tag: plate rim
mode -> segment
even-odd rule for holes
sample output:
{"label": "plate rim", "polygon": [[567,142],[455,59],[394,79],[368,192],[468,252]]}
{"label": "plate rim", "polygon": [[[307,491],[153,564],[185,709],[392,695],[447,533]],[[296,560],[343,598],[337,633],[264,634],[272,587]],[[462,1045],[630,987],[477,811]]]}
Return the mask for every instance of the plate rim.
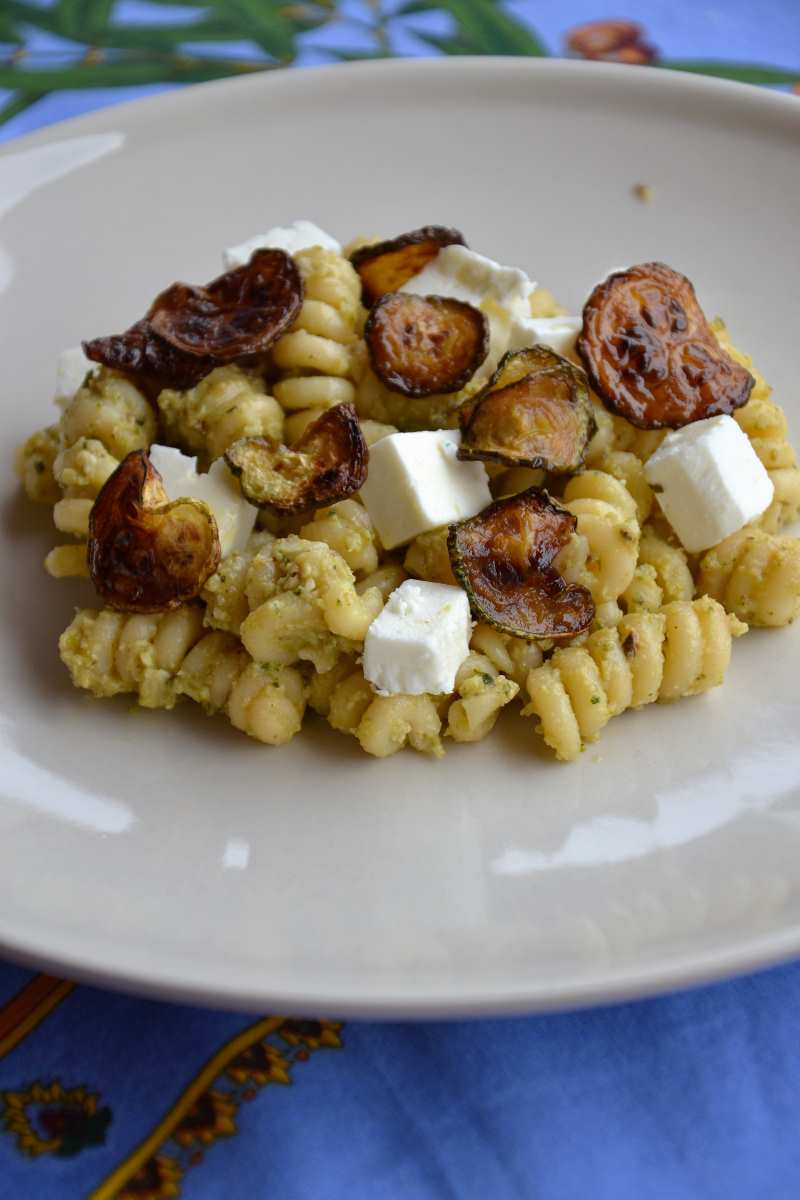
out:
{"label": "plate rim", "polygon": [[[604,977],[582,979],[568,972],[560,982],[540,985],[528,974],[519,984],[468,992],[456,997],[420,990],[414,997],[397,997],[373,987],[366,1002],[334,989],[297,992],[285,983],[269,984],[264,966],[254,970],[239,963],[233,985],[205,983],[172,974],[167,956],[143,962],[143,950],[135,946],[127,968],[117,960],[103,964],[88,948],[79,955],[61,952],[35,933],[21,939],[3,928],[0,916],[0,955],[27,967],[60,973],[75,981],[168,1001],[250,1011],[269,1008],[352,1018],[407,1019],[441,1019],[558,1011],[615,1003],[714,982],[778,964],[800,955],[800,923],[739,939],[715,950],[666,957],[660,962],[612,967]],[[263,103],[313,77],[327,87],[327,79],[412,74],[419,81],[420,72],[438,75],[491,75],[516,73],[516,83],[526,75],[549,75],[565,80],[594,78],[601,87],[635,86],[704,99],[725,99],[746,104],[751,112],[772,114],[800,126],[800,104],[796,97],[754,85],[671,70],[550,58],[467,56],[460,58],[405,58],[260,72],[190,86],[116,104],[46,126],[0,145],[0,158],[65,139],[152,121],[157,114],[168,123],[173,112],[186,112],[200,94],[262,90]]]}

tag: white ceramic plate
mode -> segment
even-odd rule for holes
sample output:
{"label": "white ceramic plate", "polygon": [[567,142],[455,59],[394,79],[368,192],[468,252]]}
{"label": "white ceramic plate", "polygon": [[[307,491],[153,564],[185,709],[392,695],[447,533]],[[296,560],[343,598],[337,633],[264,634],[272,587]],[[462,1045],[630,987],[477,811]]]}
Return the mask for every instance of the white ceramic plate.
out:
{"label": "white ceramic plate", "polygon": [[[87,590],[47,579],[40,560],[53,540],[48,513],[23,503],[10,473],[11,449],[34,427],[49,421],[54,355],[80,338],[125,327],[160,287],[175,278],[203,281],[219,271],[221,248],[275,223],[306,216],[345,238],[361,231],[396,232],[432,221],[460,226],[476,249],[527,268],[575,311],[591,283],[616,264],[660,258],[692,276],[707,311],[726,315],[738,343],[752,351],[800,430],[797,372],[800,102],[789,97],[652,70],[502,59],[382,63],[216,84],[67,123],[8,147],[0,161],[3,401],[2,612],[0,619],[0,951],[91,981],[227,1006],[377,1015],[463,1014],[573,1005],[644,993],[749,968],[800,951],[800,750],[798,746],[800,629],[754,634],[737,644],[727,686],[706,698],[625,715],[573,766],[556,765],[538,748],[531,724],[513,716],[478,747],[453,746],[442,763],[407,753],[378,762],[313,719],[306,735],[273,752],[194,710],[132,715],[125,701],[94,703],[73,690],[57,658],[56,637]],[[637,182],[655,188],[649,205],[631,194]]]}

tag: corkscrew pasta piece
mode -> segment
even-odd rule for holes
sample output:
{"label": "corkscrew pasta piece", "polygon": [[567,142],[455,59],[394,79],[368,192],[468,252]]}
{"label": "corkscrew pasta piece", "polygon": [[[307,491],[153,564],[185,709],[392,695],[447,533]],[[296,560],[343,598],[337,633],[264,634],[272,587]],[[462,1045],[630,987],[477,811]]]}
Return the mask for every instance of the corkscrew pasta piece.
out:
{"label": "corkscrew pasta piece", "polygon": [[[153,409],[144,396],[129,380],[112,371],[101,369],[89,375],[64,409],[60,423],[61,453],[87,441],[98,441],[117,463],[133,450],[148,448],[156,438],[157,422]],[[61,476],[57,465],[56,476]]]}
{"label": "corkscrew pasta piece", "polygon": [[253,663],[236,638],[224,633],[204,631],[200,607],[185,606],[166,614],[139,616],[104,610],[81,609],[59,641],[60,654],[76,685],[102,698],[126,692],[137,694],[140,705],[149,708],[172,708],[181,695],[189,696],[211,713],[225,710],[235,727],[266,744],[279,745],[289,741],[301,727],[308,691],[300,673],[292,668],[263,667]]}
{"label": "corkscrew pasta piece", "polygon": [[732,637],[745,632],[747,627],[731,616],[713,599],[707,596],[695,601],[676,601],[653,613],[641,612],[625,615],[617,627],[594,632],[581,647],[571,646],[557,650],[549,661],[529,673],[526,686],[530,701],[522,713],[538,717],[537,730],[559,759],[569,762],[577,758],[586,743],[594,741],[611,718],[632,707],[699,694],[722,683],[730,658]]}
{"label": "corkscrew pasta piece", "polygon": [[487,736],[493,728],[501,709],[513,700],[519,690],[518,685],[499,671],[488,657],[473,652],[463,662],[456,675],[455,685],[458,698],[453,701],[448,708],[446,733],[455,740],[461,742],[476,742]]}
{"label": "corkscrew pasta piece", "polygon": [[632,497],[636,505],[637,517],[640,526],[644,524],[650,516],[655,502],[655,494],[646,479],[642,460],[629,451],[611,449],[587,458],[587,466],[604,472],[611,475],[622,483]]}
{"label": "corkscrew pasta piece", "polygon": [[[138,389],[126,379],[112,371],[102,369],[88,376],[65,407],[57,427],[58,447],[52,462],[52,477],[63,495],[54,502],[54,523],[60,531],[84,539],[88,536],[88,516],[94,499],[109,476],[130,451],[148,447],[156,435],[156,420],[150,405]],[[45,568],[54,578],[87,575],[85,546],[56,546],[45,558]]]}
{"label": "corkscrew pasta piece", "polygon": [[529,641],[503,632],[487,624],[479,622],[474,628],[470,643],[470,648],[489,659],[496,672],[501,673],[515,682],[519,688],[523,687],[530,671],[541,665],[544,657],[543,648],[551,648],[552,643]]}
{"label": "corkscrew pasta piece", "polygon": [[300,528],[300,536],[310,541],[322,541],[340,555],[357,577],[367,575],[375,571],[378,566],[378,538],[372,522],[364,506],[353,499],[346,499],[326,508],[317,510],[312,520]]}
{"label": "corkscrew pasta piece", "polygon": [[272,560],[268,554],[261,556],[275,539],[269,531],[259,530],[252,534],[243,550],[234,552],[221,561],[216,571],[206,582],[201,597],[206,605],[205,624],[212,628],[238,634],[242,622],[250,612],[248,596],[249,575],[255,559],[259,556],[259,566],[254,574],[253,585],[257,577],[259,588],[264,589],[264,570],[260,565],[263,557],[265,569],[269,570]]}
{"label": "corkscrew pasta piece", "polygon": [[655,567],[648,563],[640,562],[637,566],[630,584],[620,597],[620,602],[625,612],[654,612],[661,608],[664,602],[664,596]]}
{"label": "corkscrew pasta piece", "polygon": [[58,425],[53,425],[32,433],[17,449],[15,464],[18,477],[28,498],[36,503],[53,504],[59,499],[61,493],[54,474],[54,463],[60,447],[60,433]]}
{"label": "corkscrew pasta piece", "polygon": [[262,571],[267,570],[268,576],[261,595],[254,595],[253,565],[248,572],[248,595],[251,613],[242,623],[240,632],[244,645],[256,661],[287,665],[301,660],[310,661],[319,672],[329,669],[341,654],[361,644],[369,626],[383,606],[383,597],[376,587],[361,595],[356,591],[354,575],[342,557],[322,542],[309,541],[293,535],[274,541],[256,560]]}
{"label": "corkscrew pasta piece", "polygon": [[233,364],[214,369],[194,387],[185,391],[163,389],[158,396],[157,403],[165,440],[209,463],[221,455],[233,442],[245,437],[266,437],[279,442],[283,439],[283,410],[275,398],[267,394],[263,380],[254,373]]}
{"label": "corkscrew pasta piece", "polygon": [[779,627],[792,623],[800,611],[800,539],[784,535],[774,535],[752,525],[732,535],[706,553],[700,561],[697,582],[698,590],[715,598],[731,613],[751,625]]}
{"label": "corkscrew pasta piece", "polygon": [[111,454],[100,439],[92,437],[80,437],[72,445],[63,447],[59,452],[54,463],[55,477],[63,492],[64,498],[96,498],[106,481],[119,464],[119,460]]}
{"label": "corkscrew pasta piece", "polygon": [[443,751],[440,735],[441,719],[434,699],[426,694],[384,696],[376,695],[352,659],[345,659],[312,684],[312,706],[327,718],[332,728],[356,737],[364,751],[376,757],[388,757],[408,745],[420,752],[441,758]]}
{"label": "corkscrew pasta piece", "polygon": [[281,372],[281,378],[275,385],[275,396],[286,410],[325,409],[341,403],[353,403],[355,399],[354,381],[358,379],[363,369],[363,351],[360,341],[363,319],[360,281],[350,262],[341,255],[321,247],[312,247],[296,253],[295,260],[304,282],[305,298],[299,314],[293,326],[275,345],[272,352],[274,362]]}
{"label": "corkscrew pasta piece", "polygon": [[[562,503],[577,519],[577,536],[585,540],[587,551],[585,563],[569,581],[581,583],[589,589],[597,606],[615,601],[630,584],[637,562],[640,532],[635,501],[622,483],[607,472],[591,469],[572,477],[565,488]],[[559,561],[558,569],[563,575],[563,565]]]}
{"label": "corkscrew pasta piece", "polygon": [[646,526],[642,531],[639,549],[639,563],[654,568],[657,585],[661,588],[664,602],[691,599],[694,594],[694,582],[686,554],[680,547],[671,543],[651,526]]}
{"label": "corkscrew pasta piece", "polygon": [[399,563],[387,560],[374,571],[364,577],[356,583],[356,591],[361,595],[371,588],[377,588],[385,601],[393,591],[403,583],[408,577],[407,573]]}

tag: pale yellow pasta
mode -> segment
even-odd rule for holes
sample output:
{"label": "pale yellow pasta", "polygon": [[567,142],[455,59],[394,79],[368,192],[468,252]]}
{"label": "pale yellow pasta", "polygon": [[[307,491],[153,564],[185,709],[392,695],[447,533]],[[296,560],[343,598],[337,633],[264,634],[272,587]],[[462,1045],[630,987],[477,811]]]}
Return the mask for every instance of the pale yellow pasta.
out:
{"label": "pale yellow pasta", "polygon": [[[92,502],[109,476],[127,454],[134,450],[148,448],[156,434],[156,420],[151,406],[139,390],[128,380],[115,372],[102,369],[89,375],[64,408],[58,427],[58,451],[52,462],[54,480],[62,490],[63,498],[55,502],[54,522],[59,530],[84,538],[88,535],[88,516]],[[86,576],[85,547],[58,546],[46,556],[45,568],[52,577]]]}
{"label": "pale yellow pasta", "polygon": [[620,597],[620,602],[625,612],[654,612],[661,608],[664,602],[664,596],[655,567],[651,564],[640,562],[635,569],[631,582]]}
{"label": "pale yellow pasta", "polygon": [[332,691],[329,698],[327,715],[330,726],[340,732],[355,735],[363,717],[375,697],[375,693],[364,677],[360,667],[351,666],[347,674]]}
{"label": "pale yellow pasta", "polygon": [[387,560],[375,570],[357,582],[356,587],[357,592],[362,595],[371,588],[377,588],[385,601],[394,590],[408,577],[402,566],[398,563]]}
{"label": "pale yellow pasta", "polygon": [[[537,470],[525,467],[516,467],[508,469],[501,468],[492,480],[491,488],[493,496],[500,498],[517,494],[532,487],[540,487],[545,483],[546,473],[542,470]],[[487,469],[491,468],[491,464],[487,464]]]}
{"label": "pale yellow pasta", "polygon": [[293,446],[303,435],[311,424],[321,416],[327,410],[320,408],[312,408],[291,413],[286,417],[284,427],[284,437],[286,445]]}
{"label": "pale yellow pasta", "polygon": [[577,536],[585,540],[587,551],[585,563],[573,576],[573,580],[589,588],[596,605],[615,601],[630,584],[637,562],[640,533],[635,502],[624,485],[612,475],[598,470],[587,470],[571,478],[565,489],[562,503],[577,519]]}
{"label": "pale yellow pasta", "polygon": [[16,473],[28,498],[37,503],[54,504],[59,498],[61,493],[54,475],[54,463],[60,447],[60,431],[58,425],[52,425],[31,434],[17,450],[15,462]]}
{"label": "pale yellow pasta", "polygon": [[152,407],[141,392],[125,377],[106,369],[101,369],[89,375],[65,408],[60,421],[61,449],[65,451],[85,439],[100,442],[108,453],[118,462],[133,450],[148,448],[156,438],[157,424]]}
{"label": "pale yellow pasta", "polygon": [[366,443],[369,448],[382,438],[398,432],[398,429],[394,425],[386,424],[373,420],[366,419],[360,421],[360,427]]}
{"label": "pale yellow pasta", "polygon": [[45,557],[44,566],[49,575],[54,578],[76,578],[81,577],[88,578],[89,574],[86,545],[73,543],[55,546]]}
{"label": "pale yellow pasta", "polygon": [[420,752],[439,758],[444,753],[440,738],[441,720],[436,705],[431,697],[426,695],[374,696],[354,732],[363,750],[376,757],[388,757],[408,745]]}
{"label": "pale yellow pasta", "polygon": [[229,634],[204,632],[201,609],[188,605],[165,614],[131,615],[107,610],[80,609],[59,641],[60,654],[76,685],[100,697],[134,692],[143,708],[172,708],[181,695],[189,696],[211,713],[224,710],[237,728],[266,744],[279,745],[289,741],[301,727],[308,692],[300,673],[291,668],[266,668],[253,663],[236,638]]}
{"label": "pale yellow pasta", "polygon": [[363,323],[360,280],[350,262],[339,253],[320,247],[313,247],[298,252],[294,257],[304,283],[304,300],[299,314],[290,331],[281,337],[273,348],[272,358],[282,375],[275,385],[275,395],[284,409],[292,411],[311,409],[324,410],[337,404],[355,401],[356,393],[354,384],[363,372],[364,352],[360,336]]}
{"label": "pale yellow pasta", "polygon": [[356,591],[354,575],[343,558],[324,543],[292,536],[272,542],[258,559],[270,558],[275,570],[268,587],[264,589],[256,607],[250,594],[251,613],[241,624],[240,631],[243,644],[256,661],[286,665],[303,660],[312,662],[318,671],[330,669],[341,654],[361,643],[369,626],[383,606],[383,597],[376,587],[361,595]]}
{"label": "pale yellow pasta", "polygon": [[654,613],[642,612],[627,614],[615,628],[598,630],[581,646],[558,648],[550,660],[530,673],[526,686],[530,701],[523,713],[538,718],[537,730],[562,761],[575,760],[586,743],[594,741],[610,719],[629,708],[699,694],[722,683],[730,658],[732,637],[745,632],[747,627],[731,616],[711,597],[675,602]]}
{"label": "pale yellow pasta", "polygon": [[636,504],[637,519],[641,526],[650,516],[655,500],[654,492],[645,478],[644,466],[640,458],[629,451],[611,449],[587,459],[588,466],[612,475],[624,485]]}
{"label": "pale yellow pasta", "polygon": [[[245,548],[229,555],[221,561],[217,570],[207,581],[202,592],[202,598],[206,604],[205,623],[213,628],[233,633],[238,635],[242,621],[249,615],[250,607],[248,593],[249,576],[254,560],[266,550],[275,539],[268,531],[260,530],[251,535]],[[263,571],[259,570],[257,576],[263,588]],[[271,555],[265,555],[265,563],[272,565]]]}
{"label": "pale yellow pasta", "polygon": [[690,599],[694,594],[694,582],[685,551],[680,547],[668,541],[653,526],[644,526],[639,547],[639,563],[649,565],[654,569],[657,583],[662,592],[664,602]]}
{"label": "pale yellow pasta", "polygon": [[346,499],[326,508],[318,510],[311,521],[300,529],[300,537],[313,541],[324,542],[341,556],[357,577],[372,573],[378,568],[378,541],[376,532],[365,507],[353,499]]}
{"label": "pale yellow pasta", "polygon": [[697,582],[698,590],[715,598],[730,612],[750,625],[780,627],[793,622],[800,611],[800,539],[784,535],[773,535],[760,528],[751,526],[734,534],[704,554],[699,563]]}
{"label": "pale yellow pasta", "polygon": [[53,511],[54,524],[59,531],[71,534],[77,537],[87,538],[89,531],[89,516],[94,503],[92,499],[80,498],[63,498],[55,503]]}
{"label": "pale yellow pasta", "polygon": [[119,464],[118,460],[107,449],[98,438],[80,437],[72,445],[61,448],[55,460],[54,469],[56,479],[62,489],[65,498],[96,498],[103,485]]}
{"label": "pale yellow pasta", "polygon": [[447,545],[448,527],[441,527],[420,535],[411,541],[405,554],[404,567],[411,576],[428,581],[454,585],[456,581],[452,569]]}
{"label": "pale yellow pasta", "polygon": [[463,662],[457,673],[455,683],[457,697],[448,708],[446,733],[457,742],[473,742],[481,740],[491,732],[502,708],[513,700],[519,690],[518,685],[496,669],[494,662],[484,655],[472,652]]}
{"label": "pale yellow pasta", "polygon": [[227,365],[214,369],[193,388],[183,391],[164,389],[158,394],[157,403],[165,440],[207,463],[222,455],[231,444],[240,438],[262,436],[278,441],[283,440],[283,410],[274,397],[267,394],[263,380],[255,373],[234,365]]}

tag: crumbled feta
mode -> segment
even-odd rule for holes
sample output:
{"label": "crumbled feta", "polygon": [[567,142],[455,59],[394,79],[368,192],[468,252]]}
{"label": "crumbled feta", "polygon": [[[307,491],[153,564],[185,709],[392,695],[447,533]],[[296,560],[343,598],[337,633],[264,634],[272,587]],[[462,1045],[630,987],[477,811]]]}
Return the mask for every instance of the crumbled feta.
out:
{"label": "crumbled feta", "polygon": [[165,491],[170,500],[189,498],[200,500],[207,504],[217,523],[222,557],[243,548],[254,527],[258,510],[243,498],[238,483],[222,458],[216,459],[206,474],[197,474],[197,459],[183,454],[175,448],[153,444],[149,452],[150,461],[161,477]]}
{"label": "crumbled feta", "polygon": [[516,351],[528,348],[536,344],[546,345],[558,354],[568,358],[575,358],[575,343],[582,326],[582,317],[564,315],[545,318],[513,318],[508,345],[508,351]]}
{"label": "crumbled feta", "polygon": [[81,387],[87,374],[97,370],[97,364],[88,359],[84,353],[81,346],[75,346],[61,352],[58,358],[56,374],[55,399],[56,403],[63,404],[71,400],[77,390]]}
{"label": "crumbled feta", "polygon": [[646,478],[656,491],[661,508],[684,547],[689,553],[697,553],[712,547],[762,514],[773,500],[774,486],[745,433],[731,416],[722,415],[692,423],[669,433],[645,465]]}
{"label": "crumbled feta", "polygon": [[454,689],[457,670],[468,655],[471,623],[467,594],[459,587],[409,579],[392,592],[384,608],[368,629],[364,643],[363,664],[365,678],[382,694],[449,693]]}
{"label": "crumbled feta", "polygon": [[452,297],[480,307],[484,300],[492,298],[511,315],[525,318],[530,316],[530,297],[536,286],[523,271],[512,267],[506,267],[461,245],[450,245],[442,248],[434,259],[398,290],[419,295],[435,295]]}
{"label": "crumbled feta", "polygon": [[457,457],[461,433],[452,429],[390,434],[371,447],[368,477],[361,490],[361,496],[386,550],[402,545],[422,533],[478,513],[491,502],[487,472],[481,462],[461,462]]}
{"label": "crumbled feta", "polygon": [[297,220],[286,226],[274,227],[266,233],[257,235],[238,245],[224,250],[223,259],[225,269],[229,270],[246,264],[255,250],[265,248],[281,249],[292,255],[302,250],[316,245],[341,254],[341,244],[330,235],[311,222],[304,220]]}

